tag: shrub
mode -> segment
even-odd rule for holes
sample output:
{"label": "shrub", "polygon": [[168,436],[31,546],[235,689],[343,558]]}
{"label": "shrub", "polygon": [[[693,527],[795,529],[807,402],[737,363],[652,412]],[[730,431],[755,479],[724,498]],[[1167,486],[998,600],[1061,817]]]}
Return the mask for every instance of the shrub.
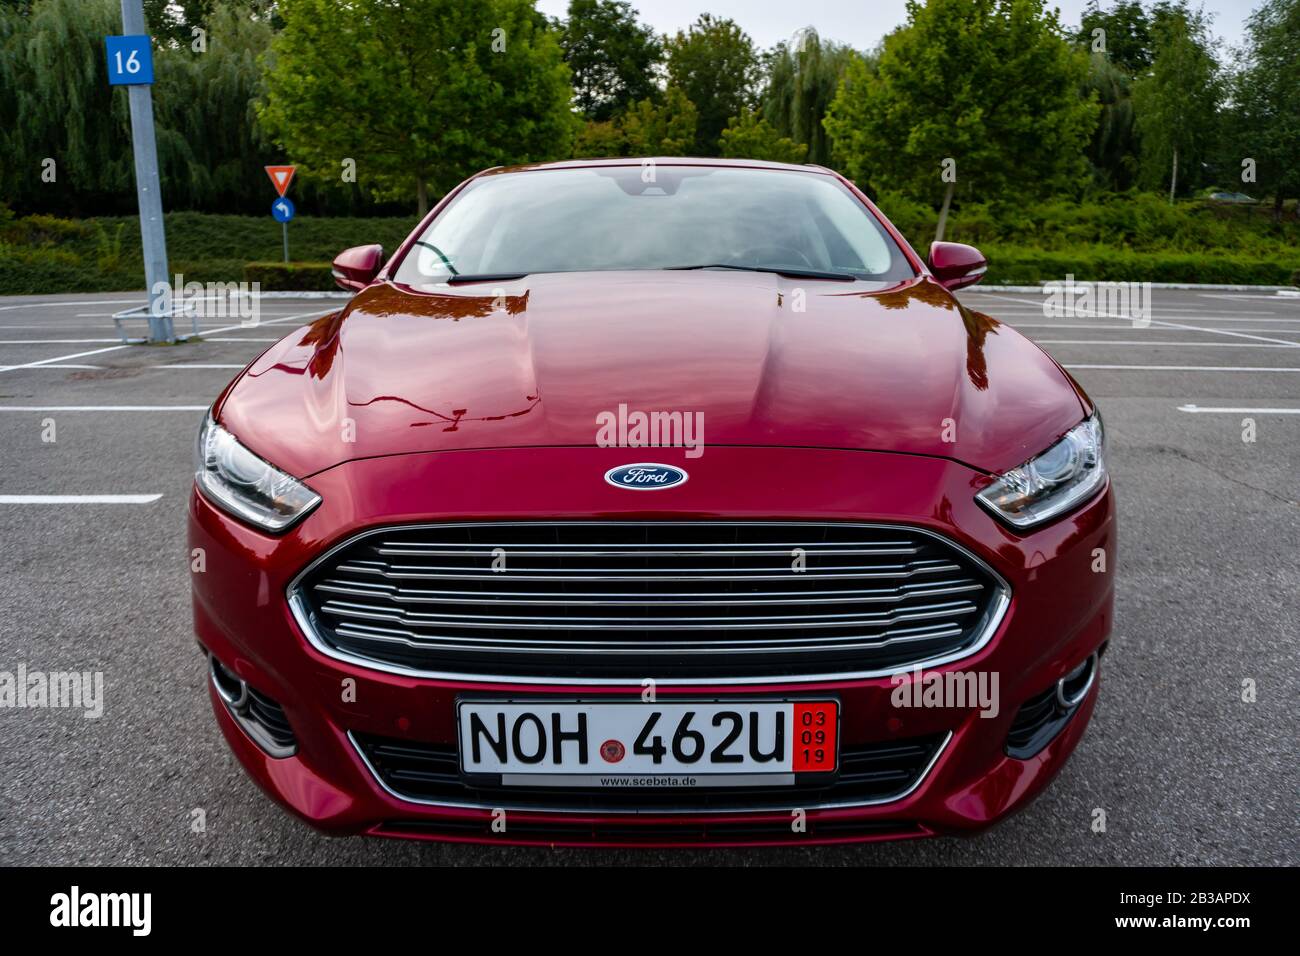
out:
{"label": "shrub", "polygon": [[1044,281],[1062,280],[1069,274],[1079,281],[1114,281],[1259,285],[1281,285],[1287,283],[1300,260],[1300,252],[1293,252],[1286,261],[1261,260],[1252,256],[1217,253],[1140,253],[1104,248],[1047,251],[1013,246],[991,246],[984,250],[989,259],[988,284],[1033,284]]}
{"label": "shrub", "polygon": [[244,281],[259,283],[262,291],[326,291],[338,289],[332,277],[332,267],[331,263],[311,262],[250,262],[244,266]]}

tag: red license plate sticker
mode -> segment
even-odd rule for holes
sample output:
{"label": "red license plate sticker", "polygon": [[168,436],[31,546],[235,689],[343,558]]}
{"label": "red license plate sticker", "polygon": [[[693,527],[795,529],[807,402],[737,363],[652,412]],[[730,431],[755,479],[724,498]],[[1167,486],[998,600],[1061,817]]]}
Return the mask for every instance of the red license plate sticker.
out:
{"label": "red license plate sticker", "polygon": [[832,701],[796,702],[794,706],[794,739],[793,772],[829,772],[835,770],[837,753],[837,704]]}

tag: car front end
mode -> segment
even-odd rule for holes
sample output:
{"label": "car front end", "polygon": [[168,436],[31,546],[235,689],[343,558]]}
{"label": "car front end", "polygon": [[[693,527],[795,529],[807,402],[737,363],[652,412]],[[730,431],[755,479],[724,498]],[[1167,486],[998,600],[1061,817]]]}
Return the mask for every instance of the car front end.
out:
{"label": "car front end", "polygon": [[[977,832],[1027,804],[1053,779],[1083,735],[1099,690],[1100,661],[1112,628],[1116,520],[1099,415],[1058,365],[1011,331],[958,304],[937,268],[843,284],[782,273],[612,271],[599,277],[498,272],[483,287],[414,289],[393,266],[342,311],[293,333],[250,366],[218,399],[201,435],[189,518],[196,639],[208,660],[212,706],[228,743],[255,782],[292,813],[327,832],[505,844],[639,846],[821,844]],[[692,445],[603,440],[600,423],[627,425],[628,408],[699,410],[709,441]],[[924,369],[903,359],[924,345]]]}

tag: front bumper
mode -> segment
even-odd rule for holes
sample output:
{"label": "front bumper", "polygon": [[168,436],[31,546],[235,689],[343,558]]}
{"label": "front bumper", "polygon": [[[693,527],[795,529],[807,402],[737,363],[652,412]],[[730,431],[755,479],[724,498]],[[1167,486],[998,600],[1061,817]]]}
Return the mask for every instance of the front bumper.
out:
{"label": "front bumper", "polygon": [[[1006,755],[1007,734],[1021,705],[1046,691],[1106,642],[1111,628],[1115,550],[1114,502],[1110,488],[1078,510],[1025,537],[1010,532],[975,504],[973,496],[990,479],[954,462],[916,456],[808,449],[710,447],[703,458],[686,463],[692,480],[669,492],[646,495],[610,487],[602,475],[629,458],[623,449],[573,448],[431,453],[349,462],[310,478],[324,503],[298,527],[278,539],[259,533],[222,513],[195,492],[190,507],[190,547],[204,549],[204,571],[193,575],[195,627],[200,645],[251,686],[281,704],[297,739],[292,756],[272,757],[253,740],[213,688],[214,710],[231,747],[259,785],[296,815],[327,831],[517,844],[708,845],[840,842],[977,831],[1029,802],[1057,772],[1085,730],[1101,681],[1095,681],[1054,739],[1027,760]],[[885,803],[728,813],[564,811],[412,802],[386,789],[367,765],[350,734],[455,745],[457,696],[473,693],[573,698],[640,696],[641,684],[544,685],[389,673],[330,656],[307,640],[289,609],[285,588],[320,553],[366,528],[440,520],[577,520],[593,518],[857,521],[911,525],[944,536],[975,554],[1008,582],[1011,602],[991,640],[972,655],[937,670],[995,673],[999,692],[995,717],[971,707],[900,708],[889,677],[689,686],[659,683],[659,698],[836,696],[841,704],[841,746],[941,734],[947,742],[912,791]],[[506,813],[504,833],[492,826],[495,811]],[[804,829],[791,827],[794,810],[804,813]]]}

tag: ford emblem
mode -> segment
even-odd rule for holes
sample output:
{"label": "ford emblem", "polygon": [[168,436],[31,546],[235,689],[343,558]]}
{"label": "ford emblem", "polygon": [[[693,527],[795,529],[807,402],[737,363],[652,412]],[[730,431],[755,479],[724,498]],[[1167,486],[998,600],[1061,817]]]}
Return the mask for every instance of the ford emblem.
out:
{"label": "ford emblem", "polygon": [[680,485],[688,481],[688,474],[683,470],[669,465],[654,463],[638,463],[620,466],[612,469],[605,473],[606,482],[616,487],[637,490],[660,490]]}

